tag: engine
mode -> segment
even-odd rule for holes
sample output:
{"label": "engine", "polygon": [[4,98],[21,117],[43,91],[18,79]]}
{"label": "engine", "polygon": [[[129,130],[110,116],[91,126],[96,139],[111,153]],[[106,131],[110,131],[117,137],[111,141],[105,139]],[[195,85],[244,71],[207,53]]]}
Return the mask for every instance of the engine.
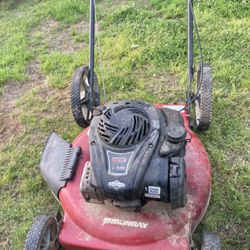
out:
{"label": "engine", "polygon": [[101,110],[96,110],[90,126],[89,135],[90,161],[85,164],[81,182],[81,193],[87,202],[103,203],[110,202],[115,206],[127,209],[133,209],[137,211],[151,199],[157,200],[171,204],[171,208],[177,208],[185,206],[186,200],[186,195],[185,184],[186,180],[184,154],[185,156],[186,134],[183,119],[179,112],[168,108],[157,108],[147,103],[138,101],[121,101],[106,104]]}

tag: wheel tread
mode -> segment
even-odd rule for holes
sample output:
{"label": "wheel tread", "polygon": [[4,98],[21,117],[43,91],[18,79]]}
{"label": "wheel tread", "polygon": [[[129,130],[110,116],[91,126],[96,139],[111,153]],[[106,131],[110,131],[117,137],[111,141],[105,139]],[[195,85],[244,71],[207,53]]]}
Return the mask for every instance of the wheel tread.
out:
{"label": "wheel tread", "polygon": [[212,118],[212,86],[211,67],[207,64],[203,64],[203,72],[202,83],[200,87],[200,100],[199,105],[197,102],[196,104],[199,114],[199,123],[197,123],[197,126],[199,130],[206,130],[209,128]]}
{"label": "wheel tread", "polygon": [[83,67],[76,69],[76,70],[71,81],[71,105],[72,113],[76,123],[80,126],[80,127],[85,128],[89,126],[90,122],[84,119],[81,108],[80,97],[79,95],[80,91],[80,87],[79,83],[81,79],[79,78],[81,77],[84,70],[84,67]]}
{"label": "wheel tread", "polygon": [[43,229],[50,223],[55,223],[56,225],[56,220],[54,217],[50,216],[43,215],[36,218],[35,219],[27,235],[26,242],[25,240],[25,245],[24,249],[27,250],[37,250],[39,249],[38,246],[40,242],[41,238],[42,235],[44,231]]}
{"label": "wheel tread", "polygon": [[[89,126],[92,119],[88,119],[88,117],[85,118],[82,112],[82,105],[80,101],[80,90],[81,78],[84,74],[85,70],[88,71],[88,67],[83,66],[81,67],[76,69],[71,81],[71,106],[72,112],[74,119],[78,126],[85,128]],[[96,74],[94,74],[94,107],[99,106],[100,104],[100,95],[99,91],[98,82]]]}

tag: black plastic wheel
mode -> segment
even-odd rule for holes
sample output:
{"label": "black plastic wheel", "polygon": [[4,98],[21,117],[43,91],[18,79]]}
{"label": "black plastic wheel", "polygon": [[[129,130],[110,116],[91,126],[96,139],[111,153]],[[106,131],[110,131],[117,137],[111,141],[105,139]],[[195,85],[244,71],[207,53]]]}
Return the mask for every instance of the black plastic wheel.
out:
{"label": "black plastic wheel", "polygon": [[29,231],[25,242],[25,250],[52,250],[59,249],[56,247],[57,235],[57,222],[54,216],[49,216],[43,215],[45,216],[40,216],[36,218]]}
{"label": "black plastic wheel", "polygon": [[201,250],[221,250],[220,240],[218,235],[215,233],[208,232],[204,232],[203,234]]}
{"label": "black plastic wheel", "polygon": [[198,130],[207,130],[209,127],[211,122],[212,116],[212,84],[211,67],[207,64],[203,64],[203,75],[201,78],[201,69],[198,70],[197,85],[197,89],[199,88],[197,100],[195,102],[195,107],[196,123]]}
{"label": "black plastic wheel", "polygon": [[[71,105],[73,116],[75,120],[75,121],[80,127],[85,128],[89,126],[92,118],[91,104],[89,99],[90,97],[91,92],[91,88],[88,80],[89,68],[85,66],[81,67],[76,70],[72,79],[71,86]],[[94,74],[94,82],[93,107],[99,106],[100,104],[100,96],[97,78],[96,74]]]}

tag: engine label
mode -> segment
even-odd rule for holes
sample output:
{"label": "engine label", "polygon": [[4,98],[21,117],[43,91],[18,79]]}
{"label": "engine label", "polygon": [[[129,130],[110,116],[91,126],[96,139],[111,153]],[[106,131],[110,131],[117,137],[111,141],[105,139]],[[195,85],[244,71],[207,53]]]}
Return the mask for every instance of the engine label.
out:
{"label": "engine label", "polygon": [[111,175],[119,176],[123,175],[127,175],[129,165],[133,152],[121,153],[117,153],[107,150],[108,164],[109,169],[108,173]]}
{"label": "engine label", "polygon": [[160,197],[161,193],[161,188],[157,186],[149,186],[145,188],[146,194],[145,192],[145,197],[157,199],[158,199],[162,198]]}
{"label": "engine label", "polygon": [[102,226],[103,225],[104,225],[108,224],[124,226],[138,228],[147,229],[148,225],[148,223],[135,221],[126,220],[120,219],[118,219],[106,217],[103,220]]}

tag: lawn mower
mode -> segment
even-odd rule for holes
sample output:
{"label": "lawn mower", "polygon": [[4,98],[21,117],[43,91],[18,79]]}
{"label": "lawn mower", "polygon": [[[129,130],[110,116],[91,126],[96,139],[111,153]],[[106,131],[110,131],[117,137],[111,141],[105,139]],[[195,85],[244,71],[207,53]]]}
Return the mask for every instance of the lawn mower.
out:
{"label": "lawn mower", "polygon": [[[195,124],[199,131],[208,130],[212,117],[212,88],[211,69],[209,65],[202,62],[201,44],[199,44],[201,58],[197,75],[196,88],[194,92],[192,86],[194,75],[193,37],[195,29],[199,41],[199,35],[194,13],[192,0],[187,0],[188,26],[188,88],[186,102],[182,105],[160,104],[152,105],[144,101],[128,100],[121,100],[101,105],[98,81],[94,69],[95,31],[96,16],[95,11],[95,0],[90,0],[90,8],[89,65],[78,68],[73,76],[71,88],[71,104],[73,116],[77,124],[84,129],[71,144],[67,142],[53,131],[47,139],[40,164],[40,171],[55,197],[61,205],[64,214],[59,213],[55,216],[41,216],[36,218],[28,233],[25,245],[25,250],[50,249],[101,249],[120,250],[131,249],[136,250],[143,249],[166,250],[173,249],[180,250],[195,249],[192,238],[194,231],[206,212],[210,197],[211,189],[211,167],[208,155],[200,140],[192,130]],[[216,234],[205,232],[203,236],[201,249],[220,250],[220,240]],[[191,107],[195,106],[195,118],[192,119]]]}

